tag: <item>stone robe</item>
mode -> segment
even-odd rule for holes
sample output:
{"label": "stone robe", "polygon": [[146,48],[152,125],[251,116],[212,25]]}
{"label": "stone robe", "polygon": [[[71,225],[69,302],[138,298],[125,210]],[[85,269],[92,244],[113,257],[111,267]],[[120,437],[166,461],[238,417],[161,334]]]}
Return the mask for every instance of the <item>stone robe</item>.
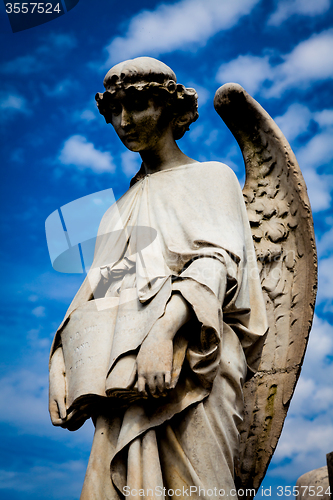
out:
{"label": "stone robe", "polygon": [[237,427],[242,418],[243,404],[242,387],[248,373],[255,370],[260,359],[260,350],[267,327],[266,315],[250,228],[240,186],[234,173],[225,165],[214,161],[187,165],[150,174],[133,185],[103,217],[96,246],[94,263],[85,281],[74,299],[56,336],[52,352],[61,344],[61,332],[73,311],[88,301],[103,297],[117,298],[110,363],[106,376],[106,394],[113,396],[112,389],[117,387],[117,374],[129,369],[127,389],[136,390],[135,358],[140,346],[159,317],[163,315],[167,303],[173,293],[180,293],[192,307],[195,317],[179,331],[174,340],[173,380],[179,380],[166,397],[128,400],[126,404],[117,405],[117,397],[109,397],[104,404],[85,412],[93,417],[96,429],[81,500],[113,500],[125,497],[166,498],[219,498],[228,495],[234,487],[233,474],[238,455],[239,436]]}

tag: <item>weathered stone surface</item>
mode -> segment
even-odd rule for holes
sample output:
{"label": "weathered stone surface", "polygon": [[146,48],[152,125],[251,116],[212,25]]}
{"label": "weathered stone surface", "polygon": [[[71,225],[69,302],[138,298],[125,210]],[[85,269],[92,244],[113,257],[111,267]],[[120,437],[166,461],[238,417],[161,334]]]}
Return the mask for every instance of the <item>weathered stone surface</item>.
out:
{"label": "weathered stone surface", "polygon": [[331,500],[331,496],[329,493],[329,484],[328,471],[327,466],[325,466],[306,473],[299,477],[296,484],[299,490],[297,497],[298,500],[309,500],[314,499]]}

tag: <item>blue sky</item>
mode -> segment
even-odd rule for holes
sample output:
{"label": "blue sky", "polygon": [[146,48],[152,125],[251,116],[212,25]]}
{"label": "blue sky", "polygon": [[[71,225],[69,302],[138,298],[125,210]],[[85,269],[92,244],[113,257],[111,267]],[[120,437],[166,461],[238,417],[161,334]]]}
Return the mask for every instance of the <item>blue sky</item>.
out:
{"label": "blue sky", "polygon": [[127,58],[144,55],[160,58],[176,72],[179,82],[198,89],[200,118],[179,143],[185,153],[198,160],[218,160],[230,164],[242,182],[244,175],[243,161],[236,142],[212,107],[214,94],[221,84],[232,80],[242,84],[276,120],[295,151],[305,178],[313,211],[319,258],[319,289],[314,324],[303,369],[279,444],[264,483],[265,487],[272,486],[272,498],[277,485],[293,485],[301,474],[325,464],[325,454],[333,450],[333,221],[332,201],[333,181],[332,163],[333,157],[333,6],[330,0],[187,0],[161,3],[153,0],[118,2],[110,0],[81,0],[76,7],[59,19],[13,35],[2,3],[0,9],[2,53],[0,65],[0,121],[2,144],[2,290],[1,294],[2,316],[0,387],[1,410],[0,415],[0,495],[7,500],[73,500],[79,497],[89,453],[93,429],[89,422],[76,434],[51,426],[47,408],[47,373],[48,353],[54,333],[84,276],[80,274],[61,274],[52,269],[45,238],[45,220],[51,213],[69,202],[110,187],[118,198],[127,188],[130,178],[140,165],[139,157],[125,149],[111,128],[97,112],[94,100],[95,92],[103,90],[103,76],[112,65]]}

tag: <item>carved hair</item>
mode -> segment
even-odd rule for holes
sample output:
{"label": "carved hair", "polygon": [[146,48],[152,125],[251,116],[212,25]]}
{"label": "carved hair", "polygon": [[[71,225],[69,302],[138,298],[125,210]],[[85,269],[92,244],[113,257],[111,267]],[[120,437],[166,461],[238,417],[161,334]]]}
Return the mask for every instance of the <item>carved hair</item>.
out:
{"label": "carved hair", "polygon": [[128,93],[143,92],[148,93],[149,97],[154,97],[157,103],[163,103],[169,114],[169,118],[172,123],[174,139],[180,139],[189,128],[190,124],[194,122],[198,118],[197,103],[198,96],[195,90],[191,88],[186,88],[182,85],[177,83],[176,75],[167,65],[155,59],[148,57],[140,57],[135,59],[126,61],[119,64],[110,69],[104,79],[105,92],[96,94],[95,98],[100,112],[104,117],[107,123],[111,123],[111,108],[113,99],[117,91],[121,89]]}

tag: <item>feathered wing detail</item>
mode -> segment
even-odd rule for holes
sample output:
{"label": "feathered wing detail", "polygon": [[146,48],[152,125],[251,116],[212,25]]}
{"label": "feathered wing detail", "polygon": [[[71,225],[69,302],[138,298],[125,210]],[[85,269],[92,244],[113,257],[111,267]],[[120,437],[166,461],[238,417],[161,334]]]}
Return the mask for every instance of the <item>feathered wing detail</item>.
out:
{"label": "feathered wing detail", "polygon": [[277,444],[300,371],[312,322],[317,286],[317,261],[312,216],[305,183],[295,157],[286,139],[272,118],[240,85],[231,83],[223,86],[215,93],[214,107],[235,137],[243,153],[246,171],[246,179],[243,191],[254,242],[268,317],[269,330],[263,350],[259,371],[245,385],[244,391],[245,403],[245,417],[241,428],[240,463],[236,471],[238,487],[258,489],[263,478]]}

